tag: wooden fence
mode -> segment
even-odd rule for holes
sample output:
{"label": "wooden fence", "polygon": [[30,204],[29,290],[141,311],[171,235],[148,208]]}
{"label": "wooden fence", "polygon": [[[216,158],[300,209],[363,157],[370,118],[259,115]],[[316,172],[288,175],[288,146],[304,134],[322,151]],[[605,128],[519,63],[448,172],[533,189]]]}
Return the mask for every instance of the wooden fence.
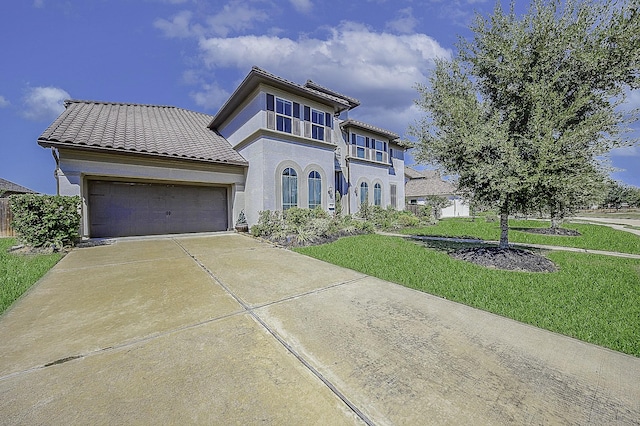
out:
{"label": "wooden fence", "polygon": [[10,207],[8,198],[0,198],[0,237],[10,237],[15,236],[15,232],[11,226],[11,224],[13,217]]}

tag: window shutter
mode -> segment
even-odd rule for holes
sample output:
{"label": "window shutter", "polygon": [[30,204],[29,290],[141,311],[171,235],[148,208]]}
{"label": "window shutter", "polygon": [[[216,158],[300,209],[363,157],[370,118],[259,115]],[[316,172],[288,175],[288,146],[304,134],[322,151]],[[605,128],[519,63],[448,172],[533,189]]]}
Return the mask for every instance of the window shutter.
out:
{"label": "window shutter", "polygon": [[274,99],[274,95],[270,94],[267,94],[266,97],[266,107],[268,111],[273,111],[275,110],[274,106],[275,102]]}
{"label": "window shutter", "polygon": [[300,128],[300,121],[298,118],[294,118],[293,121],[293,130],[292,134],[300,136],[301,135]]}
{"label": "window shutter", "polygon": [[304,121],[310,121],[311,119],[311,110],[309,106],[304,106]]}
{"label": "window shutter", "polygon": [[332,142],[332,138],[331,135],[332,129],[329,127],[325,127],[324,136],[326,142],[330,143]]}
{"label": "window shutter", "polygon": [[304,137],[311,138],[311,130],[312,126],[310,122],[306,121],[304,123]]}
{"label": "window shutter", "polygon": [[267,128],[273,130],[275,130],[275,112],[273,111],[267,111]]}
{"label": "window shutter", "polygon": [[300,104],[295,102],[293,102],[293,117],[299,119],[300,117]]}

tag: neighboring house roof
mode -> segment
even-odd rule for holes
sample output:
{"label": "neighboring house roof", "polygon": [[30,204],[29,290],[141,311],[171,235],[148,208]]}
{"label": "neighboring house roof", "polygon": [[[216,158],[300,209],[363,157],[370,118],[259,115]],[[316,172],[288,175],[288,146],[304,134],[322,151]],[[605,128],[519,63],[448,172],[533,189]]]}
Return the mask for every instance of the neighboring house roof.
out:
{"label": "neighboring house roof", "polygon": [[427,178],[431,179],[440,178],[440,172],[437,170],[427,170],[419,171],[409,167],[405,167],[404,171],[407,178],[412,179],[422,179]]}
{"label": "neighboring house roof", "polygon": [[423,178],[424,176],[422,173],[416,170],[409,167],[405,166],[404,172],[406,177],[410,179],[414,179]]}
{"label": "neighboring house roof", "polygon": [[393,132],[362,122],[352,119],[348,119],[340,123],[340,126],[343,128],[352,127],[386,136],[392,141],[399,139],[399,135]]}
{"label": "neighboring house roof", "polygon": [[453,183],[443,180],[441,178],[437,170],[431,170],[419,171],[406,167],[405,170],[405,174],[409,179],[405,185],[405,197],[421,197],[433,195],[450,195],[456,193],[457,189]]}
{"label": "neighboring house roof", "polygon": [[0,196],[3,196],[3,194],[22,194],[35,193],[37,192],[30,189],[2,178],[0,178]]}
{"label": "neighboring house roof", "polygon": [[66,109],[44,132],[37,140],[42,147],[67,147],[110,152],[131,153],[161,157],[240,165],[248,165],[247,161],[233,149],[227,140],[207,127],[212,117],[209,115],[169,106],[163,106],[72,100],[64,102]]}
{"label": "neighboring house roof", "polygon": [[277,88],[332,106],[336,112],[339,112],[353,108],[353,99],[321,87],[316,85],[309,87],[295,83],[270,73],[258,67],[254,66],[250,72],[240,84],[214,117],[209,124],[210,128],[215,129],[222,125],[226,119],[230,117],[261,82]]}

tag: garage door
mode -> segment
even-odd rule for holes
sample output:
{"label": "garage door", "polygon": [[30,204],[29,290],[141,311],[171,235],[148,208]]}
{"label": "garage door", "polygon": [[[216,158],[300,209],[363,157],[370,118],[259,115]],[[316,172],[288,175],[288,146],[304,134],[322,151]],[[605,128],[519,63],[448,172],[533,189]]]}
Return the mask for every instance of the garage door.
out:
{"label": "garage door", "polygon": [[103,181],[89,180],[89,216],[91,237],[109,237],[219,231],[228,229],[227,190],[223,187],[175,185]]}

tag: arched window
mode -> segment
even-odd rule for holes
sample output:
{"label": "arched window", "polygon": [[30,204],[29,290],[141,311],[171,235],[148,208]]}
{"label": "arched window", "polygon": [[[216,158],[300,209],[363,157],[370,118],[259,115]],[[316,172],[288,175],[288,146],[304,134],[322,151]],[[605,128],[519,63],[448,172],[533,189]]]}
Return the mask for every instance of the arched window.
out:
{"label": "arched window", "polygon": [[292,168],[286,168],[282,174],[282,207],[284,211],[292,207],[296,207],[298,203],[297,182],[297,175],[296,171]]}
{"label": "arched window", "polygon": [[309,204],[309,208],[312,209],[318,206],[321,206],[321,199],[322,181],[319,172],[315,171],[311,171],[308,176],[308,186]]}
{"label": "arched window", "polygon": [[366,182],[362,182],[360,186],[360,204],[363,204],[367,203],[368,205],[368,185]]}
{"label": "arched window", "polygon": [[381,206],[382,202],[381,197],[382,199],[382,189],[380,184],[376,183],[374,187],[374,205],[379,206]]}

